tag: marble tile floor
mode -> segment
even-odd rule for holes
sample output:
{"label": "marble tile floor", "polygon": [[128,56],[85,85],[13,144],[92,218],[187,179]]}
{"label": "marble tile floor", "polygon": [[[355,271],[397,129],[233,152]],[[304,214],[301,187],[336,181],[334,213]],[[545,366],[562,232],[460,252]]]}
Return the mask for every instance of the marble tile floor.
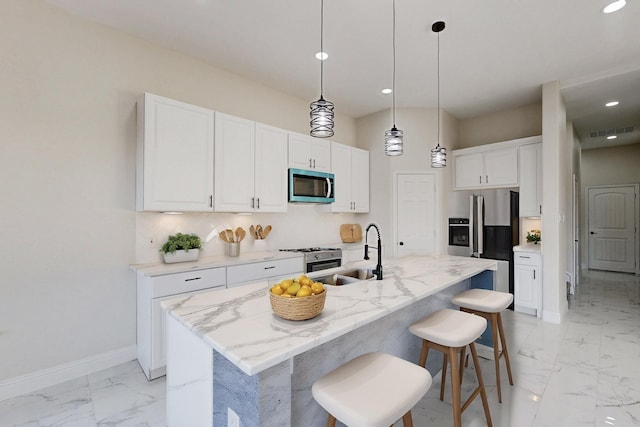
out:
{"label": "marble tile floor", "polygon": [[[640,356],[640,279],[634,275],[589,271],[584,273],[582,282],[569,302],[570,311],[562,325],[545,323],[532,316],[506,311],[504,320],[514,379],[514,387],[508,384],[506,369],[502,367],[503,404],[498,404],[493,361],[481,358],[482,370],[487,389],[493,423],[495,427],[600,426],[640,426],[640,370],[637,366]],[[147,382],[137,362],[133,361],[109,369],[28,394],[0,402],[0,426],[60,427],[136,426],[165,427],[165,378]],[[430,390],[413,411],[414,425],[419,427],[452,425],[449,383],[444,402],[439,401],[440,378],[438,373]],[[478,397],[462,416],[463,427],[486,426],[481,403]],[[463,398],[475,387],[475,375],[471,367],[465,370]]]}

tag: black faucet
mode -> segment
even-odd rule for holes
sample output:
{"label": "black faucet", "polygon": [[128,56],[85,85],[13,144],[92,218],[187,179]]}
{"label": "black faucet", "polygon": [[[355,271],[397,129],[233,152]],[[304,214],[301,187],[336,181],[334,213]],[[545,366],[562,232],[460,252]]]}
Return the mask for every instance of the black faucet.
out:
{"label": "black faucet", "polygon": [[365,235],[365,239],[364,252],[365,250],[364,259],[369,260],[368,250],[370,246],[367,244],[368,238],[368,232],[371,227],[373,227],[376,229],[378,237],[377,246],[377,254],[377,264],[375,270],[372,271],[376,276],[377,280],[383,280],[383,270],[381,261],[382,255],[382,247],[380,233],[379,229],[373,222],[366,227]]}

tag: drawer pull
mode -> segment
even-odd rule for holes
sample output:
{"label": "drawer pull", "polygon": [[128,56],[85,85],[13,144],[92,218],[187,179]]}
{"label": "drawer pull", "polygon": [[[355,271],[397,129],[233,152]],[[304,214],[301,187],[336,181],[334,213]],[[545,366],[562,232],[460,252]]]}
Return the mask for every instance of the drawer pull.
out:
{"label": "drawer pull", "polygon": [[268,267],[264,267],[264,270],[274,269],[277,267],[275,266],[266,266]]}
{"label": "drawer pull", "polygon": [[203,278],[199,277],[193,277],[195,278],[190,278],[183,280],[186,282],[191,281],[200,280]]}
{"label": "drawer pull", "polygon": [[528,256],[519,256],[519,258],[530,259],[530,257]]}

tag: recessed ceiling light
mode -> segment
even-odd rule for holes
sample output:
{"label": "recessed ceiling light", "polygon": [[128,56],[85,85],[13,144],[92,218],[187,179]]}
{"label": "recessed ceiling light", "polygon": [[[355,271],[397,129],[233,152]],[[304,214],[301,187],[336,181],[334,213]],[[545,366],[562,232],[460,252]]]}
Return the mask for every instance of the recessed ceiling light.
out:
{"label": "recessed ceiling light", "polygon": [[605,104],[606,107],[610,107],[617,106],[619,103],[619,101],[610,101]]}
{"label": "recessed ceiling light", "polygon": [[621,9],[626,5],[626,1],[624,0],[617,0],[610,3],[606,6],[603,8],[602,12],[607,14],[615,12]]}
{"label": "recessed ceiling light", "polygon": [[325,52],[324,52],[320,51],[322,52],[317,52],[315,55],[316,58],[320,60],[326,60],[328,58],[328,54]]}
{"label": "recessed ceiling light", "polygon": [[618,137],[615,135],[611,135],[606,137],[608,138],[606,139],[611,140],[615,139]]}
{"label": "recessed ceiling light", "polygon": [[392,89],[388,88],[385,88],[380,91],[384,94],[388,94],[392,93]]}

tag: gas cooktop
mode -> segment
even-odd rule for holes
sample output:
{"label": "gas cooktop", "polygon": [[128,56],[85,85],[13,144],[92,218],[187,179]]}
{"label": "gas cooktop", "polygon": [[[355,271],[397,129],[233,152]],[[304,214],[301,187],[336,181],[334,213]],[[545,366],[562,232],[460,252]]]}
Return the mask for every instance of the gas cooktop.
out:
{"label": "gas cooktop", "polygon": [[289,249],[280,249],[280,251],[299,252],[308,253],[312,252],[333,251],[341,251],[341,249],[337,248],[326,248],[316,247],[312,247],[310,248]]}

